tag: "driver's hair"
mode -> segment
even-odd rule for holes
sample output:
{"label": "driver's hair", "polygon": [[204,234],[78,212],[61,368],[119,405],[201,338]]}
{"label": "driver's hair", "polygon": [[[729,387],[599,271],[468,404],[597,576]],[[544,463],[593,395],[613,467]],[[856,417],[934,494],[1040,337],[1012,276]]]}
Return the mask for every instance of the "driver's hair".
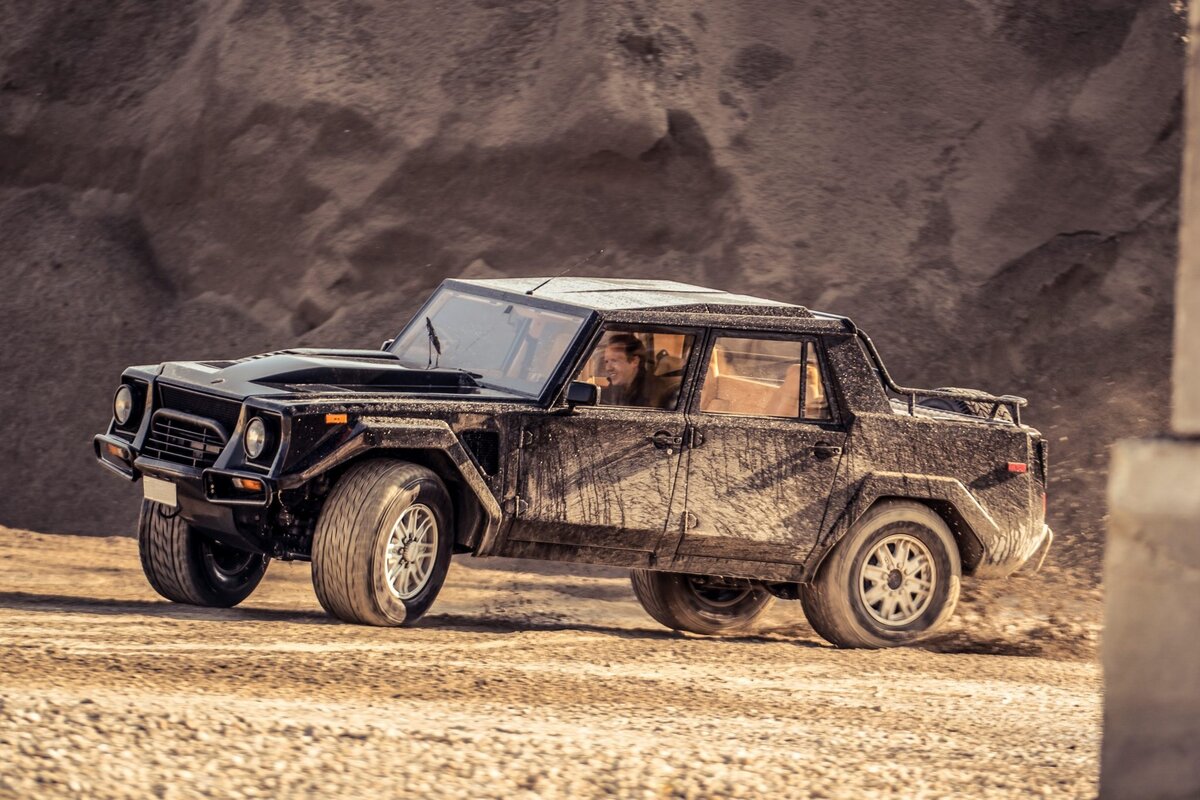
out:
{"label": "driver's hair", "polygon": [[610,336],[605,343],[605,347],[619,347],[625,355],[627,360],[631,360],[635,357],[640,358],[640,366],[644,368],[648,367],[647,349],[644,343],[635,335],[628,333],[615,333]]}

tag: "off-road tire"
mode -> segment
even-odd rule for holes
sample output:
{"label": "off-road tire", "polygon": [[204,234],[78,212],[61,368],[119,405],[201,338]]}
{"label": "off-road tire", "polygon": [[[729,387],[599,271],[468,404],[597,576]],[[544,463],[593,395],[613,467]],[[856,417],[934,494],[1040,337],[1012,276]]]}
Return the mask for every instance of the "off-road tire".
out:
{"label": "off-road tire", "polygon": [[707,635],[734,633],[746,630],[766,612],[774,601],[774,596],[764,587],[754,584],[748,585],[739,593],[731,590],[727,599],[717,602],[708,598],[719,596],[720,592],[698,589],[695,582],[698,577],[680,573],[636,569],[631,571],[631,581],[635,595],[648,614],[661,624],[675,630]]}
{"label": "off-road tire", "polygon": [[144,574],[156,592],[172,602],[209,607],[233,607],[251,594],[261,581],[269,562],[269,556],[241,551],[218,542],[187,524],[175,511],[155,502],[143,499],[138,524],[139,555]]}
{"label": "off-road tire", "polygon": [[[925,407],[950,411],[986,419],[993,419],[991,415],[993,404],[988,402],[967,400],[956,398],[930,397],[920,401],[918,405]],[[1001,405],[996,412],[994,419],[1009,422],[1013,421],[1011,412],[1007,406]],[[938,391],[965,391],[954,387],[939,387]]]}
{"label": "off-road tire", "polygon": [[[846,648],[882,648],[913,644],[934,634],[946,624],[953,614],[959,597],[961,582],[960,554],[953,536],[945,522],[929,507],[913,501],[896,500],[878,503],[859,519],[820,566],[813,582],[801,585],[801,602],[809,623],[820,636],[836,646]],[[893,626],[878,621],[868,610],[861,591],[863,562],[881,542],[896,533],[904,533],[919,540],[929,551],[935,571],[929,603],[919,617],[906,624]]]}
{"label": "off-road tire", "polygon": [[[312,548],[312,583],[319,602],[328,613],[346,622],[377,626],[413,625],[431,606],[444,582],[449,567],[454,536],[450,498],[439,476],[423,466],[398,460],[376,459],[354,465],[340,478],[327,498],[316,527]],[[388,540],[394,525],[405,511],[416,504],[431,510],[436,523],[433,568],[415,596],[404,600],[391,592],[386,574]]]}

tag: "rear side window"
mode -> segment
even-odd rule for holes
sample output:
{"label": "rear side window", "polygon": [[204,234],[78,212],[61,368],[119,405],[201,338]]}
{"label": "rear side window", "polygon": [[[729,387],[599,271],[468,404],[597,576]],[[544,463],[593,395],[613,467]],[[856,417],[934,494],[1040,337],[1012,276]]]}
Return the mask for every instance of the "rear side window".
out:
{"label": "rear side window", "polygon": [[811,420],[831,420],[832,414],[814,342],[800,339],[786,340],[723,336],[716,338],[701,392],[700,410],[705,413],[763,417],[796,418]]}

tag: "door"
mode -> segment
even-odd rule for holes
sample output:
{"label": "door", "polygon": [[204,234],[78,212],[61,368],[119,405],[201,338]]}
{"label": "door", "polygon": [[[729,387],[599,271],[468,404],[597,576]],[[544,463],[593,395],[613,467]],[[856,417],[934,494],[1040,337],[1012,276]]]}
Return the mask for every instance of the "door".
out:
{"label": "door", "polygon": [[659,547],[673,503],[682,501],[681,454],[687,420],[679,397],[686,397],[688,366],[697,333],[677,329],[615,326],[606,328],[576,379],[595,383],[601,387],[601,405],[577,408],[570,414],[527,416],[517,482],[518,510],[509,536],[510,540],[653,552]]}
{"label": "door", "polygon": [[703,556],[802,564],[820,533],[846,441],[846,427],[831,396],[818,340],[804,337],[772,338],[750,334],[716,334],[713,338],[700,391],[691,399],[683,522],[676,552],[681,556]]}

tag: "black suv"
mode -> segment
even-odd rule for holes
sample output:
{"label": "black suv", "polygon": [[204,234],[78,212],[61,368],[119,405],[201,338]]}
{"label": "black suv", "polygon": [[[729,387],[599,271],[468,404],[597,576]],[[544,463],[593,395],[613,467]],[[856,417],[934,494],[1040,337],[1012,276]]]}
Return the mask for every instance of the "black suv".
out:
{"label": "black suv", "polygon": [[254,591],[271,558],[311,560],[314,589],[324,609],[342,620],[373,625],[410,625],[430,608],[456,552],[630,567],[634,592],[650,616],[673,629],[705,634],[736,631],[754,622],[776,597],[800,600],[816,632],[840,647],[881,647],[913,642],[936,631],[954,612],[962,575],[998,578],[1043,557],[1053,537],[1045,524],[1046,446],[1039,432],[1020,423],[1023,398],[957,389],[917,390],[895,385],[868,337],[848,319],[784,303],[664,281],[529,279],[446,281],[402,332],[379,351],[293,349],[231,361],[177,362],[126,369],[116,394],[113,420],[93,444],[102,465],[145,486],[138,533],[142,565],[151,585],[170,601],[208,606],[234,606]]}

